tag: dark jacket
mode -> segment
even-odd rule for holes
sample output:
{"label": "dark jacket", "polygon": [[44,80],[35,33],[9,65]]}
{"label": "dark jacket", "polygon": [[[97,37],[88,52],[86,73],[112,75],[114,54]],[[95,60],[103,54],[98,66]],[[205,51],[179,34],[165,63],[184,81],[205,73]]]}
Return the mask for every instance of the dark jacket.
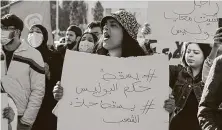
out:
{"label": "dark jacket", "polygon": [[222,130],[222,106],[221,108],[222,100],[222,56],[221,56],[216,59],[215,60],[212,66],[207,80],[206,83],[201,100],[200,102],[198,114],[198,118],[201,126],[203,130]]}
{"label": "dark jacket", "polygon": [[204,84],[201,79],[201,73],[196,76],[195,78],[193,77],[190,69],[181,65],[176,66],[170,65],[170,86],[172,89],[173,90],[172,93],[175,99],[176,110],[175,111],[176,114],[180,112],[184,107],[189,96],[192,90],[194,90],[195,95],[198,102],[200,101]]}
{"label": "dark jacket", "polygon": [[198,122],[197,115],[196,117],[198,110],[198,105],[201,98],[202,92],[204,86],[202,81],[201,78],[201,74],[200,72],[197,76],[193,77],[191,70],[189,67],[183,67],[182,65],[174,66],[170,65],[170,86],[172,89],[172,93],[174,97],[175,101],[175,107],[174,111],[170,114],[170,119],[169,130],[201,130],[201,129]]}

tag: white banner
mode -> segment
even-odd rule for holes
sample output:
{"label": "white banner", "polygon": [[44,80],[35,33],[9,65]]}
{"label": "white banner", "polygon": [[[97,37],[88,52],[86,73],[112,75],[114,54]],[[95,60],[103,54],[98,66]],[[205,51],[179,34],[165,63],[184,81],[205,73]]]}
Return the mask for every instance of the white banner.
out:
{"label": "white banner", "polygon": [[152,31],[151,37],[158,39],[166,40],[171,41],[190,41],[194,42],[213,43],[213,37],[218,27],[218,18],[222,17],[222,1],[212,1],[208,0],[204,1],[190,0],[192,1],[150,1],[148,6],[148,13],[149,18],[148,23],[150,23]]}

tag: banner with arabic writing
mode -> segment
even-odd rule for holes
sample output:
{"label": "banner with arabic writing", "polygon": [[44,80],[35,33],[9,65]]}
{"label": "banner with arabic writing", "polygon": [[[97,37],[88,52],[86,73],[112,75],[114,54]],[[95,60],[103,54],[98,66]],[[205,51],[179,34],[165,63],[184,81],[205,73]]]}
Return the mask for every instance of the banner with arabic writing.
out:
{"label": "banner with arabic writing", "polygon": [[218,18],[222,17],[222,1],[199,1],[193,0],[191,1],[155,1],[149,2],[148,12],[149,14],[149,22],[151,26],[152,30],[152,36],[158,39],[173,41],[186,41],[208,43],[213,43],[213,38],[217,28],[218,28]]}
{"label": "banner with arabic writing", "polygon": [[168,57],[164,55],[151,56],[124,58],[120,58],[110,57],[70,51],[67,50],[64,64],[61,84],[64,88],[64,95],[58,106],[58,130],[75,130],[73,129],[82,130],[146,130],[150,129],[155,130],[167,130],[168,126],[169,114],[163,109],[164,102],[169,96],[168,78],[169,74],[168,61]]}

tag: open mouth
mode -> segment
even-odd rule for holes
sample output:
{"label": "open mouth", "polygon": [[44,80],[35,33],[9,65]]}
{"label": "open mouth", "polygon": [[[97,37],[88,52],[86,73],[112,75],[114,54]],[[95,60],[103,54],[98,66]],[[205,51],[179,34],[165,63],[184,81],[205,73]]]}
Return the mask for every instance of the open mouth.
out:
{"label": "open mouth", "polygon": [[189,63],[193,63],[195,61],[191,59],[188,59],[187,62]]}
{"label": "open mouth", "polygon": [[104,39],[104,40],[108,40],[110,37],[110,35],[106,32],[103,33]]}

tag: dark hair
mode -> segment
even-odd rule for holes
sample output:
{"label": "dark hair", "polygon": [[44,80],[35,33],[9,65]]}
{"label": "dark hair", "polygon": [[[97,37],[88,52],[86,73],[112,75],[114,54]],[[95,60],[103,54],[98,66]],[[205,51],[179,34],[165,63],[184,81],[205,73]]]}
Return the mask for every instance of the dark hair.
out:
{"label": "dark hair", "polygon": [[13,14],[8,14],[4,15],[1,19],[1,24],[7,27],[9,26],[13,26],[17,29],[19,29],[22,33],[23,27],[24,29],[24,24],[22,20],[20,18]]}
{"label": "dark hair", "polygon": [[78,26],[74,25],[70,25],[67,29],[67,31],[71,31],[75,32],[76,36],[77,37],[82,35],[82,31]]}
{"label": "dark hair", "polygon": [[80,39],[77,44],[77,48],[76,51],[79,51],[79,45],[83,36],[86,34],[91,34],[93,38],[95,46],[98,40],[97,36],[95,34],[88,32],[84,32],[86,33],[83,33]]}
{"label": "dark hair", "polygon": [[[139,41],[137,41],[130,36],[127,32],[121,25],[120,23],[120,25],[123,29],[123,33],[122,48],[122,53],[121,57],[139,56],[144,56],[145,54],[144,50],[141,48],[138,42]],[[103,44],[103,40],[102,40],[98,42],[98,50],[97,48],[96,53],[102,55],[106,55],[108,54],[108,50],[105,49],[102,44]]]}
{"label": "dark hair", "polygon": [[[101,25],[100,27],[101,22],[99,21],[94,21],[90,23],[86,26],[91,29],[95,27],[97,27],[101,28]],[[102,30],[103,29],[101,29],[101,30]]]}
{"label": "dark hair", "polygon": [[187,68],[188,64],[186,62],[185,57],[188,46],[188,45],[193,44],[197,44],[200,48],[202,51],[204,56],[204,60],[209,56],[211,49],[210,45],[205,43],[201,43],[187,42],[188,43],[184,43],[182,53],[182,60],[183,66],[184,64]]}

